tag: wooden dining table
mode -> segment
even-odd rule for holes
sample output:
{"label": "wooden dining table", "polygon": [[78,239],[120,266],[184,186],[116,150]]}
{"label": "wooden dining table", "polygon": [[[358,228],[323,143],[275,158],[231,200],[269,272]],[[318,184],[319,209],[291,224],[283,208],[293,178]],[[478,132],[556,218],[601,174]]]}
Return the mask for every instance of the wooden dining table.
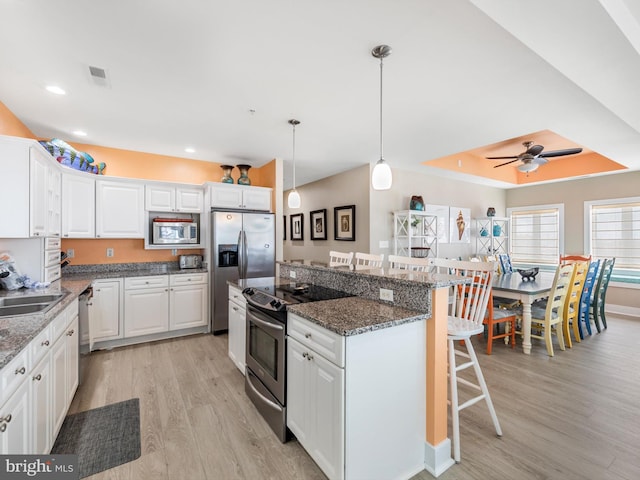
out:
{"label": "wooden dining table", "polygon": [[521,301],[523,308],[522,317],[523,351],[526,354],[530,354],[531,348],[531,306],[534,301],[549,296],[553,283],[555,272],[539,272],[533,281],[524,281],[519,273],[515,272],[510,274],[495,275],[493,279],[493,285],[494,297],[500,297]]}

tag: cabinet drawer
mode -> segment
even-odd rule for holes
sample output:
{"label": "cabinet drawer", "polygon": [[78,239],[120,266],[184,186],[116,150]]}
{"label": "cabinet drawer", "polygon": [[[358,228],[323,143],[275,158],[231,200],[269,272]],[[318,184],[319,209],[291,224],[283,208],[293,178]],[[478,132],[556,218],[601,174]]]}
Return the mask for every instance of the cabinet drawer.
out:
{"label": "cabinet drawer", "polygon": [[57,250],[45,251],[44,257],[45,267],[47,267],[57,265],[61,264],[60,263],[60,249],[55,249]]}
{"label": "cabinet drawer", "polygon": [[30,370],[29,353],[29,346],[23,350],[8,364],[0,370],[0,406],[4,403],[26,378]]}
{"label": "cabinet drawer", "polygon": [[32,365],[36,365],[48,352],[53,344],[51,333],[51,325],[49,325],[32,340],[30,344],[31,352],[31,361]]}
{"label": "cabinet drawer", "polygon": [[180,274],[170,275],[170,285],[173,286],[207,283],[207,273],[195,273],[193,274]]}
{"label": "cabinet drawer", "polygon": [[229,288],[229,295],[228,293],[229,300],[234,302],[243,307],[246,305],[246,301],[243,295],[242,296],[242,291],[238,288],[234,287],[230,285]]}
{"label": "cabinet drawer", "polygon": [[345,363],[345,338],[292,313],[289,313],[287,319],[287,334],[301,343],[324,357],[339,367],[344,367]]}
{"label": "cabinet drawer", "polygon": [[51,332],[52,345],[66,329],[69,324],[78,314],[78,302],[72,302],[69,306],[64,309],[50,324]]}
{"label": "cabinet drawer", "polygon": [[45,250],[61,249],[61,239],[59,238],[52,237],[48,237],[46,238],[45,239]]}
{"label": "cabinet drawer", "polygon": [[44,281],[47,282],[53,282],[57,280],[61,277],[61,268],[60,264],[55,264],[57,265],[50,266],[45,268],[44,275]]}
{"label": "cabinet drawer", "polygon": [[126,289],[150,288],[161,287],[168,287],[168,275],[158,275],[156,276],[135,277],[125,278],[124,284]]}

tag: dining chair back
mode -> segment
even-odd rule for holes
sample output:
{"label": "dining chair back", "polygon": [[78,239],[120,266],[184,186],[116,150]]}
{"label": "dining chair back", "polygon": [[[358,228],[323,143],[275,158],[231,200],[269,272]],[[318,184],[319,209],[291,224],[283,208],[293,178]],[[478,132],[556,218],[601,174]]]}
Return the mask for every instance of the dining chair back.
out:
{"label": "dining chair back", "polygon": [[[504,339],[510,343],[511,348],[515,348],[516,323],[518,318],[519,312],[509,308],[501,308],[500,302],[495,300],[491,291],[487,307],[487,311],[484,322],[487,328],[487,354],[491,356],[492,352],[493,340],[500,339]],[[504,333],[495,333],[500,324],[504,324]]]}
{"label": "dining chair back", "polygon": [[506,274],[513,273],[514,271],[511,260],[510,255],[506,254],[499,254],[498,256],[502,273]]}
{"label": "dining chair back", "polygon": [[389,267],[392,269],[396,269],[426,272],[433,264],[433,260],[430,258],[401,256],[395,255],[388,255]]}
{"label": "dining chair back", "polygon": [[568,288],[563,310],[563,334],[566,346],[572,347],[571,331],[572,329],[576,343],[581,341],[579,330],[579,313],[581,296],[590,264],[590,260],[584,260],[566,264],[572,264],[574,267],[572,276]]}
{"label": "dining chair back", "polygon": [[578,323],[579,334],[582,340],[584,337],[583,326],[588,335],[592,335],[590,320],[590,310],[593,297],[593,291],[597,283],[601,260],[599,259],[591,261],[588,269],[580,300]]}
{"label": "dining chair back", "polygon": [[560,260],[559,264],[562,265],[569,263],[582,262],[587,261],[591,261],[591,255],[587,256],[581,255],[560,255]]}
{"label": "dining chair back", "polygon": [[352,260],[354,255],[352,251],[347,253],[336,251],[330,251],[329,254],[330,259],[329,260],[329,267],[334,267],[351,266]]}
{"label": "dining chair back", "polygon": [[561,350],[565,350],[563,330],[564,304],[574,269],[574,264],[572,264],[558,266],[554,278],[548,299],[546,302],[546,308],[538,307],[534,304],[531,309],[531,318],[532,330],[542,330],[542,334],[537,334],[531,333],[531,337],[544,340],[546,345],[547,351],[549,356],[554,356],[553,344],[551,334],[555,333],[558,339],[559,346]]}
{"label": "dining chair back", "polygon": [[[447,337],[448,341],[450,400],[452,418],[454,454],[454,460],[460,463],[460,443],[459,412],[481,400],[485,400],[497,435],[502,436],[500,425],[470,337],[484,332],[483,323],[491,293],[491,288],[495,267],[494,262],[477,262],[440,259],[436,258],[432,261],[439,272],[464,277],[469,281],[465,284],[454,286],[447,326],[448,333]],[[472,397],[460,405],[458,395],[458,384],[480,391],[479,395]],[[464,370],[473,366],[478,384],[474,383],[464,378],[458,377],[458,372]],[[464,357],[467,361],[457,365],[456,356]],[[466,347],[466,352],[455,348],[457,342]]]}
{"label": "dining chair back", "polygon": [[370,269],[381,268],[384,260],[384,254],[371,254],[367,253],[355,252],[354,255],[354,266],[356,270]]}
{"label": "dining chair back", "polygon": [[607,325],[605,313],[605,302],[606,294],[615,262],[615,258],[603,259],[602,264],[596,285],[593,291],[593,299],[591,307],[591,314],[598,333],[602,332],[601,331],[600,323],[602,323],[602,328],[606,329]]}

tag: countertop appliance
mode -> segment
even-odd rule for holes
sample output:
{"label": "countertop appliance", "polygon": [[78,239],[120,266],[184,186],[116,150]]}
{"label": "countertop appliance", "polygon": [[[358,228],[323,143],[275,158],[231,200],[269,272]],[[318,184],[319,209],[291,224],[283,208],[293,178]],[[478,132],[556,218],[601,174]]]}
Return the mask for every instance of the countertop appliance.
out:
{"label": "countertop appliance", "polygon": [[179,269],[191,269],[202,268],[203,259],[202,255],[192,254],[187,255],[179,255]]}
{"label": "countertop appliance", "polygon": [[198,222],[191,219],[177,218],[162,218],[158,217],[152,219],[152,244],[156,245],[195,244],[199,243],[198,228]]}
{"label": "countertop appliance", "polygon": [[269,286],[262,290],[258,287],[247,288],[242,291],[247,302],[246,317],[247,322],[245,391],[258,410],[281,441],[286,442],[289,437],[286,425],[286,331],[287,307],[294,304],[348,297],[347,293],[324,287],[302,284],[292,284],[279,286]]}
{"label": "countertop appliance", "polygon": [[211,256],[212,277],[211,288],[211,325],[212,333],[216,334],[228,330],[228,281],[235,281],[239,279],[263,277],[273,277],[275,273],[275,217],[273,213],[263,212],[233,211],[219,211],[213,210],[211,214],[212,241]]}

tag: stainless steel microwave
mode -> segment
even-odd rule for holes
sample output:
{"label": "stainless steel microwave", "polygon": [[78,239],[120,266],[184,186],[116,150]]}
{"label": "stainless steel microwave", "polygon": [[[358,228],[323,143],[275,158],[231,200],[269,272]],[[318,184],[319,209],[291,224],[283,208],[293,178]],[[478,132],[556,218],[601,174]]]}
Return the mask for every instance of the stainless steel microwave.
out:
{"label": "stainless steel microwave", "polygon": [[187,221],[180,219],[155,218],[153,221],[152,243],[157,245],[174,244],[195,244],[199,243],[198,234],[198,226],[197,222]]}

